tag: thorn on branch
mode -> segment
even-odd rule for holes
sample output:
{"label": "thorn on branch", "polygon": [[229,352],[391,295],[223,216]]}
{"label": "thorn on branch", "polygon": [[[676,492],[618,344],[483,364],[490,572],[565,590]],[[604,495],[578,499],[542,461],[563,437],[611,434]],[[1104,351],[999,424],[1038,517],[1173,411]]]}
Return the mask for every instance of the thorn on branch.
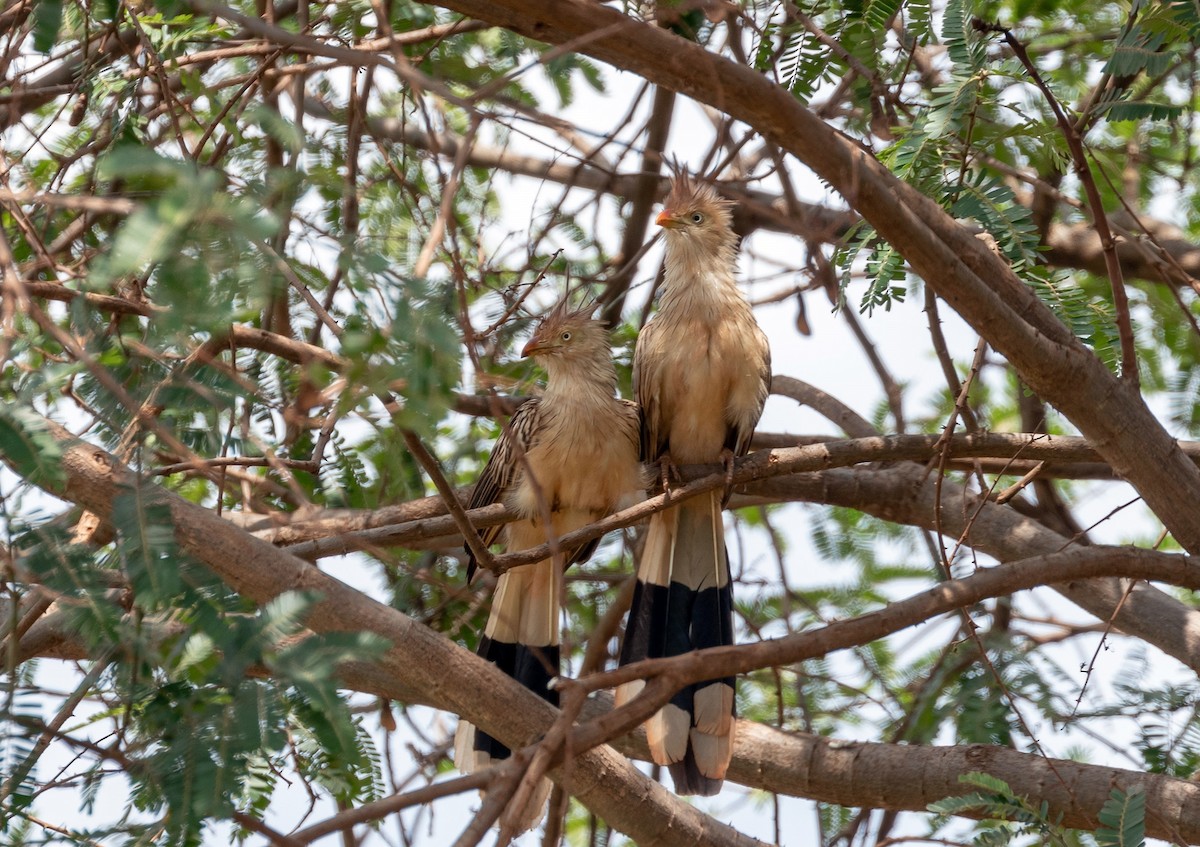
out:
{"label": "thorn on branch", "polygon": [[971,24],[972,28],[978,32],[983,33],[1001,34],[1007,36],[1009,35],[1009,30],[997,22],[989,22],[977,17],[972,17]]}

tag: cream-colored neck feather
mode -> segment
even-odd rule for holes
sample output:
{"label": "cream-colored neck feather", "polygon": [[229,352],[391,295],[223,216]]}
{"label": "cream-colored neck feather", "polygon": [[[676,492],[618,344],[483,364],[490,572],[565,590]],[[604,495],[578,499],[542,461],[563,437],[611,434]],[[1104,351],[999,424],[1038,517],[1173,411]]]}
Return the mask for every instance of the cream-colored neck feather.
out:
{"label": "cream-colored neck feather", "polygon": [[660,313],[683,313],[710,322],[718,319],[729,310],[740,310],[746,308],[746,302],[736,282],[734,243],[736,239],[731,231],[726,230],[727,239],[693,237],[683,234],[669,233],[666,251],[663,290],[659,309]]}
{"label": "cream-colored neck feather", "polygon": [[575,399],[608,400],[614,397],[617,387],[617,377],[613,366],[609,347],[605,344],[588,349],[575,350],[567,357],[547,357],[544,363],[547,374],[547,386],[544,393],[544,401],[558,402],[563,399]]}

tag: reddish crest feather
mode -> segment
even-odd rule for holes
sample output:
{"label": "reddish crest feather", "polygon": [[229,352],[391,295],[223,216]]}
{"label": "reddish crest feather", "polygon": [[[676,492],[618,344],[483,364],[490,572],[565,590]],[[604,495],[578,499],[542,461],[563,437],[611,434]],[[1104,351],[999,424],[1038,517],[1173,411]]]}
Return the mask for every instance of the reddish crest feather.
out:
{"label": "reddish crest feather", "polygon": [[596,306],[595,302],[587,303],[578,308],[571,308],[568,302],[564,299],[542,317],[538,323],[534,334],[539,335],[556,330],[565,326],[581,326],[591,322]]}
{"label": "reddish crest feather", "polygon": [[679,217],[684,217],[694,209],[707,214],[725,225],[729,225],[734,202],[719,195],[711,184],[695,182],[687,173],[679,172],[672,178],[670,191],[664,202],[665,209]]}

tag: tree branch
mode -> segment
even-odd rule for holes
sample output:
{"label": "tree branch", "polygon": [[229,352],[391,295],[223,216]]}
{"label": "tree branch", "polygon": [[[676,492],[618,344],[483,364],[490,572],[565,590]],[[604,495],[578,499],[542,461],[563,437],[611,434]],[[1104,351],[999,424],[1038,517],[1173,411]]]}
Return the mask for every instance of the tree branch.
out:
{"label": "tree branch", "polygon": [[[307,563],[245,533],[208,510],[161,488],[151,487],[146,498],[169,508],[177,544],[246,598],[261,605],[288,591],[311,591],[321,598],[311,609],[304,623],[314,632],[344,632],[348,628],[373,632],[388,640],[391,646],[371,668],[375,681],[384,682],[397,700],[425,702],[464,717],[515,750],[546,732],[560,713],[539,697],[514,684],[502,671],[397,611],[366,596]],[[641,844],[670,845],[716,844],[737,847],[758,847],[761,843],[711,819],[644,776],[611,748],[596,748],[572,760],[570,790],[579,800],[617,829]],[[81,505],[107,520],[121,489],[140,484],[135,475],[102,449],[81,442],[56,423],[44,419],[44,425],[62,447],[62,484],[45,483],[48,492]],[[480,691],[490,692],[487,698],[478,697]],[[550,774],[560,780],[560,770]]]}

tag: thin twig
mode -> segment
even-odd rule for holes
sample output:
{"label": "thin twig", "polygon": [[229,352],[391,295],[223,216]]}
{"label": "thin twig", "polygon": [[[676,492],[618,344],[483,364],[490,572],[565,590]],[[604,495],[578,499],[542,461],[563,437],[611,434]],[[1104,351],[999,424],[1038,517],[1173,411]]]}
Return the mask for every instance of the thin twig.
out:
{"label": "thin twig", "polygon": [[1018,494],[1022,490],[1041,475],[1046,466],[1046,462],[1038,462],[1035,466],[1028,471],[1019,481],[995,496],[994,501],[998,504],[1005,504]]}
{"label": "thin twig", "polygon": [[275,847],[302,847],[303,843],[298,841],[291,837],[275,830],[257,818],[243,812],[235,810],[232,815],[233,820],[246,829],[256,833],[264,838]]}
{"label": "thin twig", "polygon": [[402,429],[401,433],[410,452],[426,472],[442,497],[447,509],[480,567],[489,570],[494,570],[494,559],[468,517],[452,486],[448,482],[436,460],[425,447],[416,433],[408,429]]}
{"label": "thin twig", "polygon": [[428,804],[438,799],[487,786],[495,778],[492,769],[485,769],[480,771],[429,785],[415,790],[374,801],[346,810],[297,832],[289,837],[296,844],[307,844],[329,834],[348,829],[356,825],[381,819],[409,807]]}
{"label": "thin twig", "polygon": [[1047,101],[1067,143],[1075,172],[1084,187],[1096,232],[1100,240],[1112,291],[1122,355],[1121,376],[1136,387],[1140,384],[1135,343],[1121,265],[1116,249],[1116,243],[1107,219],[1098,187],[1087,161],[1083,141],[1076,124],[1068,117],[1031,60],[1022,42],[1007,28],[975,18],[972,23],[976,30],[1001,34]]}
{"label": "thin twig", "polygon": [[49,722],[32,748],[12,770],[0,790],[0,804],[7,800],[19,786],[39,760],[63,726],[86,696],[92,691],[92,687],[108,665],[116,648],[109,648],[93,662],[92,666],[80,681],[73,692],[66,699],[53,719]]}
{"label": "thin twig", "polygon": [[[925,309],[928,327],[935,353],[951,396],[957,397],[961,388],[961,383],[957,376],[944,334],[941,328],[941,321],[937,303],[937,296],[932,287],[925,285]],[[979,431],[979,425],[969,404],[962,404],[960,411],[966,429],[971,432]]]}

